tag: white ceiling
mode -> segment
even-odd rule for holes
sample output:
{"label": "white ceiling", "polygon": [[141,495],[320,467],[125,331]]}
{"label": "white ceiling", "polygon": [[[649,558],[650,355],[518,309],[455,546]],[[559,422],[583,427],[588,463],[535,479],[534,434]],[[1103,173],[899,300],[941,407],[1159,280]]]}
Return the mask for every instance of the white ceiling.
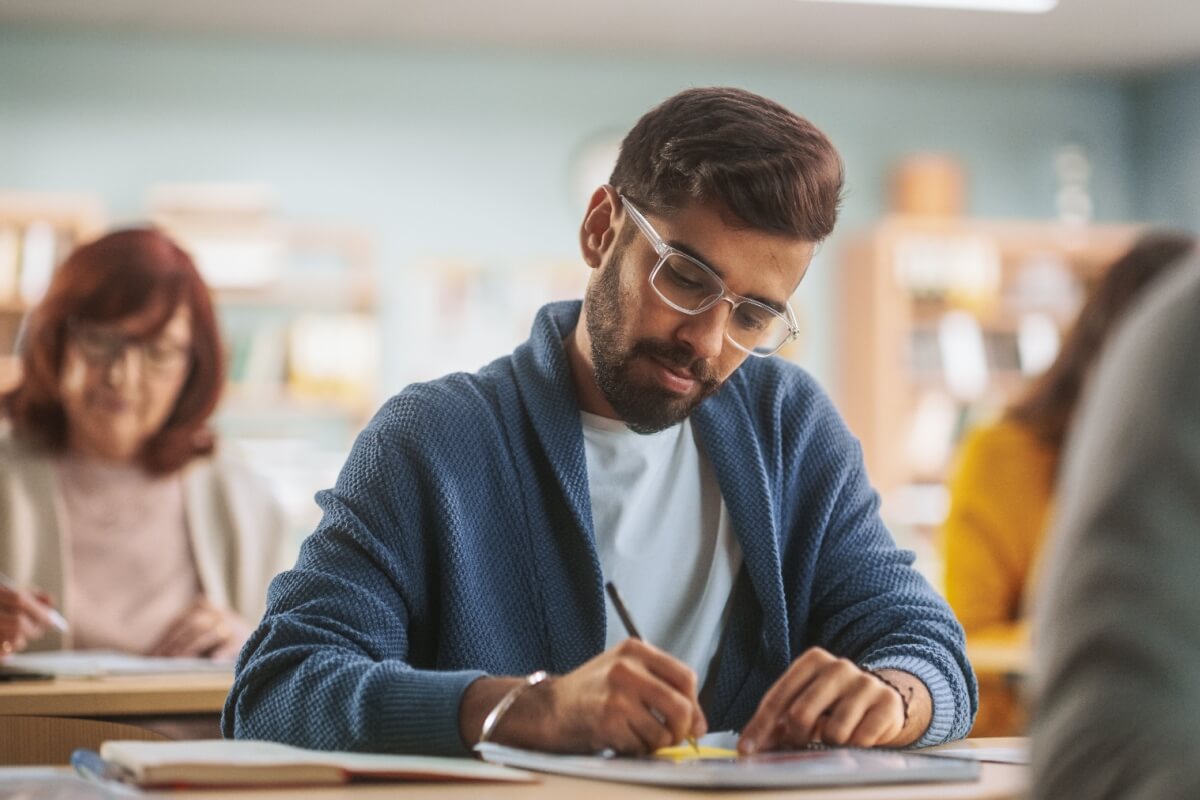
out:
{"label": "white ceiling", "polygon": [[371,41],[441,47],[473,47],[609,54],[659,52],[667,55],[753,58],[866,65],[918,65],[1126,71],[1200,63],[1200,0],[1062,0],[1053,12],[1035,15],[832,4],[799,0],[419,0],[25,0],[0,0],[0,26],[14,23],[71,27],[77,29],[233,34],[322,41]]}

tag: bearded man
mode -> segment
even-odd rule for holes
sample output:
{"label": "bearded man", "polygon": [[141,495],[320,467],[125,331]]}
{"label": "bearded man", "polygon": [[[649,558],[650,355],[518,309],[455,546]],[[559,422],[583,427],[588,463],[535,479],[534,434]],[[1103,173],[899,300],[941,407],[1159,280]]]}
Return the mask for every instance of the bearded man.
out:
{"label": "bearded man", "polygon": [[[842,160],[820,130],[776,103],[740,89],[709,88],[684,91],[646,113],[624,139],[612,177],[591,196],[579,233],[583,260],[592,271],[584,300],[541,308],[527,343],[481,370],[408,387],[385,404],[357,441],[334,488],[317,495],[325,515],[292,569],[273,580],[267,613],[241,654],[222,722],[226,736],[277,740],[313,748],[462,755],[480,740],[551,751],[645,753],[712,730],[739,730],[741,753],[822,743],[895,747],[935,744],[966,735],[976,708],[976,690],[959,623],[883,527],[857,442],[812,377],[774,355],[799,333],[789,301],[836,218],[843,182]],[[618,585],[644,639],[631,637],[606,602],[604,584]]]}

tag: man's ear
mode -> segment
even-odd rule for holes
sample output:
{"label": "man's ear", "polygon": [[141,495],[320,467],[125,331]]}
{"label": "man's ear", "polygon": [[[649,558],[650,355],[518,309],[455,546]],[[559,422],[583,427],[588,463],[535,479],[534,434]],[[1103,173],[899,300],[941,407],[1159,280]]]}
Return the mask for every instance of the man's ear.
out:
{"label": "man's ear", "polygon": [[580,231],[580,243],[584,260],[591,268],[598,268],[615,241],[617,233],[616,222],[618,211],[618,201],[615,190],[606,184],[597,188],[590,198]]}

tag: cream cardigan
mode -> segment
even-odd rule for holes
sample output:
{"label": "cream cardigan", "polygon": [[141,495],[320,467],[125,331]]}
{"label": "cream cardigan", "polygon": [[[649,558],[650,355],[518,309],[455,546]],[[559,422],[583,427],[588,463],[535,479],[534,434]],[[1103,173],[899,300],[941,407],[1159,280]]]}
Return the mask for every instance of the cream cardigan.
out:
{"label": "cream cardigan", "polygon": [[[253,624],[262,616],[268,583],[274,575],[286,568],[286,525],[278,505],[257,476],[231,452],[218,450],[213,456],[194,460],[183,469],[184,501],[188,532],[200,584],[206,597],[215,604],[231,608]],[[63,533],[64,509],[51,458],[22,445],[10,436],[0,436],[0,570],[23,586],[34,585],[52,594],[64,608],[70,603],[67,573],[71,568]],[[51,630],[29,648],[38,650],[71,648],[71,635]]]}

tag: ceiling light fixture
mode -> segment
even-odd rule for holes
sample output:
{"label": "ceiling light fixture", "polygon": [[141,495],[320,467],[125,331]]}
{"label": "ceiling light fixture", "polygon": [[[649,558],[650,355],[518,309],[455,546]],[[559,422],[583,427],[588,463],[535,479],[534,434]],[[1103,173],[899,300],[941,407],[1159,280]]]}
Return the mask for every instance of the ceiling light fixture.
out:
{"label": "ceiling light fixture", "polygon": [[1032,14],[1049,12],[1057,6],[1059,0],[807,0],[811,2],[831,2],[876,5],[901,6],[943,9],[1022,13]]}

